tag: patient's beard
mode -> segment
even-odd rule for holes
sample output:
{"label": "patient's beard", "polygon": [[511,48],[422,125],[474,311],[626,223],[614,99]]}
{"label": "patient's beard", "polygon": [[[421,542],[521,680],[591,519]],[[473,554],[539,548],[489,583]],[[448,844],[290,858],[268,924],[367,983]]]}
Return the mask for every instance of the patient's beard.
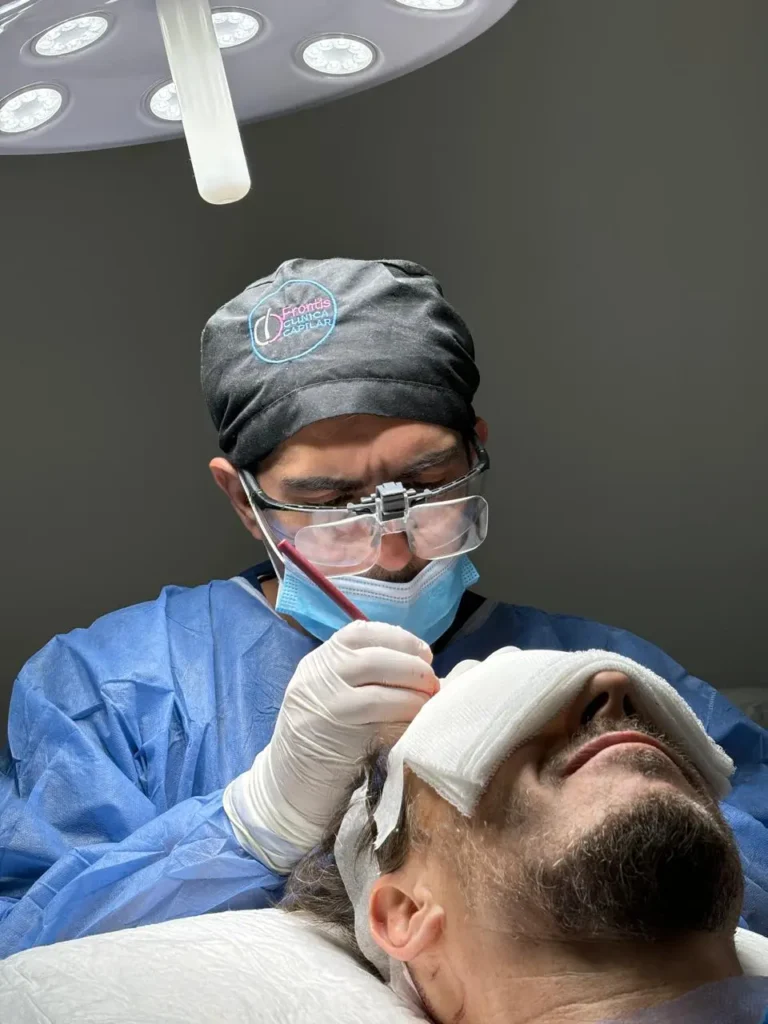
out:
{"label": "patient's beard", "polygon": [[522,916],[552,926],[558,936],[573,939],[612,939],[666,941],[693,932],[716,932],[736,925],[744,888],[738,852],[729,828],[716,805],[702,806],[681,793],[655,792],[636,802],[632,807],[613,812],[566,851],[556,856],[537,854],[535,842],[524,843],[521,861],[511,871],[514,876],[504,895],[505,915],[510,922]]}

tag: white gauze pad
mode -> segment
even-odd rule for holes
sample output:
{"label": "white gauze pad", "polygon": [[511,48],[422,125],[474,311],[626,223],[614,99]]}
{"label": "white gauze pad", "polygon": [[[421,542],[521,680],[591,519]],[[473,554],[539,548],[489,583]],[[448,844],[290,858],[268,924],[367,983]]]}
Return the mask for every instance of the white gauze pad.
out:
{"label": "white gauze pad", "polygon": [[597,650],[582,652],[528,651],[504,647],[482,662],[461,662],[443,682],[440,692],[426,703],[389,754],[388,775],[375,816],[378,849],[397,826],[402,807],[405,765],[464,815],[470,817],[499,766],[516,749],[532,737],[576,698],[593,674],[607,669],[624,673],[632,681],[632,700],[640,717],[658,728],[685,752],[719,799],[729,793],[733,761],[707,734],[702,724],[674,688],[652,671],[621,655]]}

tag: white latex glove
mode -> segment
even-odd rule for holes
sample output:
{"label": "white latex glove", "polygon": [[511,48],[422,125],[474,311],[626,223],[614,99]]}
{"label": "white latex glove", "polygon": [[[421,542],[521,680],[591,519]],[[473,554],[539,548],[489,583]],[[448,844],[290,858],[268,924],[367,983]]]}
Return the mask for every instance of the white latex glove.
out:
{"label": "white latex glove", "polygon": [[250,770],[233,781],[224,792],[224,808],[240,844],[274,871],[286,874],[321,838],[358,771],[360,761],[374,741],[398,726],[405,727],[440,686],[431,666],[432,652],[428,645],[404,629],[389,624],[354,621],[302,659],[288,685],[270,744],[258,754]]}

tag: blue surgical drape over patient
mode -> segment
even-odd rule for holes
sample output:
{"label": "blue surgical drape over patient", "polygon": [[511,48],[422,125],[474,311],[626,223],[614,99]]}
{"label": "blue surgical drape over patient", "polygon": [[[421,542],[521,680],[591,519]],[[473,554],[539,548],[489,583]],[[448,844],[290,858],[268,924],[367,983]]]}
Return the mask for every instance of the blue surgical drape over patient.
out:
{"label": "blue surgical drape over patient", "polygon": [[[298,662],[316,643],[279,619],[258,593],[256,569],[238,578],[189,589],[168,586],[156,600],[110,614],[89,627],[54,639],[22,669],[10,704],[9,747],[0,760],[0,957],[39,944],[215,910],[265,906],[279,897],[283,880],[239,848],[222,807],[222,789],[249,766],[270,738],[285,688]],[[734,788],[723,807],[739,843],[747,881],[743,916],[745,925],[768,935],[768,734],[702,681],[690,676],[660,650],[625,631],[577,618],[486,600],[435,659],[435,672],[444,677],[459,660],[483,658],[502,646],[572,650],[598,648],[622,653],[656,671],[678,690],[737,765]]]}

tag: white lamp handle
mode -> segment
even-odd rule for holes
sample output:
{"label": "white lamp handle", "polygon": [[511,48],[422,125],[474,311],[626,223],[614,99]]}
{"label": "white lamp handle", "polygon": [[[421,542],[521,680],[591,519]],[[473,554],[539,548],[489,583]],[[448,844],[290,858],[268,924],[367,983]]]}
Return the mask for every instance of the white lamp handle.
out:
{"label": "white lamp handle", "polygon": [[155,0],[172,77],[176,86],[182,117],[182,122],[197,184],[201,197],[211,204],[225,204],[242,199],[249,191],[251,182],[241,138],[208,0]]}

